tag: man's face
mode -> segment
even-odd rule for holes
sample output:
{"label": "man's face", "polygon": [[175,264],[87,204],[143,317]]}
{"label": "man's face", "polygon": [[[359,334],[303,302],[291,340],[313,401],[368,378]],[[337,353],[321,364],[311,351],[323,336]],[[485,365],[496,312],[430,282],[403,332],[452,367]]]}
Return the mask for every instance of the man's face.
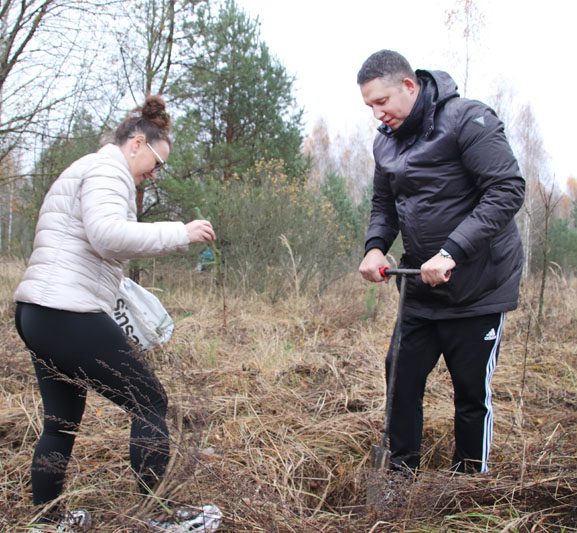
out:
{"label": "man's face", "polygon": [[363,98],[366,105],[372,108],[375,118],[393,130],[398,129],[410,113],[416,100],[419,91],[419,87],[411,78],[406,78],[401,82],[388,83],[382,78],[376,78],[362,84],[360,87]]}

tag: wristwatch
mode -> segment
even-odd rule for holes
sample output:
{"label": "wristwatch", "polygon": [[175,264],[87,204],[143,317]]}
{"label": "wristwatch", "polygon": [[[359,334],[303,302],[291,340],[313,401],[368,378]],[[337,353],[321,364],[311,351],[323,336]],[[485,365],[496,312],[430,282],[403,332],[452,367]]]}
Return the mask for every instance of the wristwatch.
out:
{"label": "wristwatch", "polygon": [[446,249],[441,248],[439,252],[439,256],[440,255],[443,257],[452,259],[452,257],[450,253],[445,250]]}

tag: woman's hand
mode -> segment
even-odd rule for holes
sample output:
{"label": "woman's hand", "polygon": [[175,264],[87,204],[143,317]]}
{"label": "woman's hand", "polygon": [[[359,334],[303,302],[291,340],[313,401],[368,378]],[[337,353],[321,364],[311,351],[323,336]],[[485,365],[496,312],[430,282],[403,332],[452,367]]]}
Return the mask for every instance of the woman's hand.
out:
{"label": "woman's hand", "polygon": [[217,238],[210,222],[206,220],[195,220],[185,225],[189,240],[190,243],[198,243],[211,241]]}

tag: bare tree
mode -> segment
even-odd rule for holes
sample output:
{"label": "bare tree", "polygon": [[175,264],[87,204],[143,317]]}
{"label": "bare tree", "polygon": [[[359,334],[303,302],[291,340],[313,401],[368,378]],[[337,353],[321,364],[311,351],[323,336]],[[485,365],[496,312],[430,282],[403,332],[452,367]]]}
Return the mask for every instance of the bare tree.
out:
{"label": "bare tree", "polygon": [[481,30],[485,23],[483,14],[479,9],[475,0],[455,0],[454,6],[446,12],[446,19],[445,24],[448,29],[455,28],[460,31],[460,35],[464,41],[464,50],[463,95],[467,96],[467,91],[470,72],[470,66],[472,55],[472,43],[477,40]]}
{"label": "bare tree", "polygon": [[[176,19],[181,2],[174,0],[147,0],[136,5],[124,5],[123,10],[123,20],[116,34],[122,63],[124,77],[134,103],[141,101],[142,96],[154,93],[162,93],[166,90],[173,61]],[[126,21],[130,21],[130,25],[137,28],[137,32],[125,32]]]}
{"label": "bare tree", "polygon": [[537,318],[537,327],[540,335],[542,331],[542,326],[544,309],[545,291],[550,262],[549,258],[550,254],[550,229],[554,213],[563,197],[559,190],[555,184],[555,179],[549,180],[539,180],[537,186],[538,193],[542,212],[540,217],[542,221],[540,236],[541,242],[541,274]]}
{"label": "bare tree", "polygon": [[359,126],[349,135],[337,138],[334,143],[338,155],[337,160],[337,172],[346,178],[347,189],[350,196],[356,203],[360,202],[365,192],[368,185],[372,183],[374,171],[374,159],[372,153],[372,146],[376,131],[373,119],[371,118],[370,122]]}
{"label": "bare tree", "polygon": [[569,209],[570,211],[567,218],[569,218],[569,225],[572,229],[577,227],[577,178],[574,176],[569,176],[566,181],[567,196],[570,204]]}
{"label": "bare tree", "polygon": [[57,110],[86,89],[96,55],[96,49],[88,44],[94,40],[87,24],[86,14],[97,12],[104,14],[118,3],[114,1],[93,0],[0,0],[0,161],[26,138],[30,138],[39,131],[46,129],[46,123],[52,120],[61,121],[63,111]]}
{"label": "bare tree", "polygon": [[331,153],[332,149],[332,143],[325,118],[319,117],[316,121],[310,134],[304,141],[303,146],[303,154],[310,159],[309,185],[314,189],[319,189],[327,173],[336,171],[336,163]]}
{"label": "bare tree", "polygon": [[368,184],[372,181],[374,166],[374,161],[371,148],[376,131],[373,119],[365,125],[359,126],[351,133],[347,135],[338,135],[332,139],[325,118],[318,118],[309,136],[303,142],[303,154],[310,159],[309,185],[314,189],[319,189],[328,174],[337,174],[345,179],[347,190],[351,198],[356,202],[360,200]]}
{"label": "bare tree", "polygon": [[14,215],[16,199],[16,183],[14,178],[10,179],[8,178],[16,175],[17,171],[14,159],[11,157],[5,157],[0,163],[0,181],[3,185],[0,188],[0,252],[5,253],[9,252],[12,238],[14,223]]}
{"label": "bare tree", "polygon": [[[516,150],[522,173],[526,182],[526,190],[521,227],[525,249],[525,270],[527,274],[533,265],[540,273],[540,282],[536,321],[539,334],[542,330],[546,286],[550,263],[550,251],[551,223],[556,212],[563,201],[563,195],[556,184],[555,178],[550,172],[550,158],[545,148],[540,129],[531,105],[527,103],[521,107],[516,119],[513,130],[513,144]],[[536,249],[540,255],[534,257]]]}
{"label": "bare tree", "polygon": [[525,251],[525,274],[529,272],[531,267],[533,250],[536,244],[542,240],[538,233],[543,227],[543,220],[548,211],[543,207],[548,203],[542,201],[548,196],[544,194],[542,180],[547,174],[549,160],[535,115],[530,104],[525,104],[521,108],[516,120],[513,132],[514,139],[513,143],[515,147],[523,176],[526,182],[526,190],[524,206],[520,221]]}
{"label": "bare tree", "polygon": [[11,241],[19,236],[14,231],[29,219],[21,216],[26,198],[22,196],[23,186],[30,184],[32,170],[44,151],[56,140],[69,138],[75,118],[84,110],[97,117],[95,123],[103,129],[113,115],[119,100],[125,91],[118,83],[117,66],[109,58],[111,46],[110,22],[118,12],[122,0],[0,0],[0,199],[0,249],[4,252],[13,246]]}
{"label": "bare tree", "polygon": [[[21,75],[21,67],[26,65],[24,56],[28,52],[32,40],[44,25],[49,15],[56,7],[56,0],[45,0],[37,2],[9,0],[3,0],[0,9],[0,135],[3,141],[0,153],[0,162],[8,154],[18,140],[18,135],[10,135],[20,133],[28,127],[38,112],[43,108],[43,104],[39,102],[25,108],[21,105],[15,105],[16,109],[12,110],[10,104],[16,99],[18,94],[23,95],[28,87],[30,79]],[[24,78],[20,84],[10,84],[9,82],[13,76]]]}

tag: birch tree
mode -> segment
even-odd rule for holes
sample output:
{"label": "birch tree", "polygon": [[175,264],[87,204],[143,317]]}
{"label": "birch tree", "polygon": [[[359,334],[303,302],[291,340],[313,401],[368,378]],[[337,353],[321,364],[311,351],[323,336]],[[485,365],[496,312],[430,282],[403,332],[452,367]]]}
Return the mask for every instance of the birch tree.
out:
{"label": "birch tree", "polygon": [[[473,44],[477,41],[481,31],[485,23],[484,15],[477,5],[476,0],[455,0],[453,7],[446,12],[446,19],[445,24],[448,29],[455,29],[460,39],[464,44],[462,56],[463,56],[463,77],[462,94],[466,97],[468,88],[473,52]],[[460,42],[457,49],[461,49]]]}

